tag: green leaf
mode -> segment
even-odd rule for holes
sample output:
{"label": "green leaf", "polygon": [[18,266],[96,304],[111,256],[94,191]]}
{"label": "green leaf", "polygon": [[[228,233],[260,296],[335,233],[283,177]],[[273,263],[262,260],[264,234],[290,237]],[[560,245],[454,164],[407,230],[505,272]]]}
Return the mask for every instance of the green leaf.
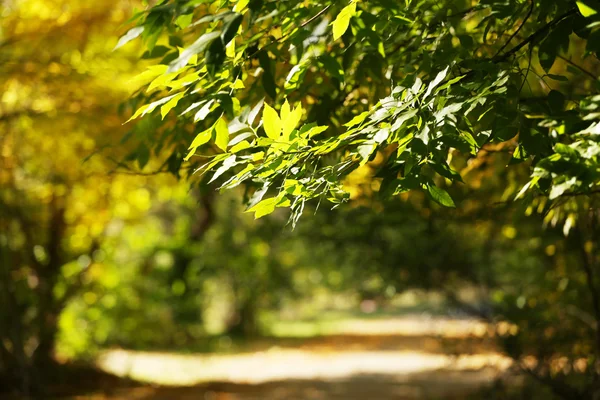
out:
{"label": "green leaf", "polygon": [[307,71],[310,64],[310,60],[304,60],[298,64],[293,67],[288,74],[285,81],[284,85],[284,89],[289,92],[290,91],[298,89],[303,80],[303,78]]}
{"label": "green leaf", "polygon": [[146,164],[148,163],[150,156],[150,152],[147,146],[143,144],[138,148],[137,153],[137,159],[138,165],[140,169],[143,169]]}
{"label": "green leaf", "polygon": [[360,165],[362,166],[368,162],[371,156],[377,147],[376,143],[370,142],[368,142],[358,146],[358,153],[361,157]]}
{"label": "green leaf", "polygon": [[346,31],[348,29],[351,17],[355,15],[356,11],[356,3],[353,2],[349,5],[343,8],[336,18],[333,24],[333,39],[338,40]]}
{"label": "green leaf", "polygon": [[254,212],[256,220],[264,216],[272,213],[275,209],[280,199],[277,197],[273,197],[271,198],[263,199],[245,212]]}
{"label": "green leaf", "polygon": [[252,109],[248,115],[248,119],[247,121],[248,125],[252,126],[259,112],[262,107],[264,102],[264,98],[262,98]]}
{"label": "green leaf", "polygon": [[318,135],[328,129],[328,126],[316,126],[314,124],[304,125],[300,131],[300,135],[305,135],[311,138],[314,136]]}
{"label": "green leaf", "polygon": [[215,143],[221,150],[226,151],[229,140],[229,135],[228,124],[222,116],[217,122],[215,126]]}
{"label": "green leaf", "polygon": [[226,19],[223,27],[223,31],[221,35],[222,41],[224,45],[227,45],[236,35],[243,19],[243,15],[236,12],[231,16]]}
{"label": "green leaf", "polygon": [[190,159],[192,155],[194,155],[198,147],[202,146],[210,140],[212,136],[213,127],[199,133],[195,138],[189,148],[189,150],[190,150],[188,154],[184,159],[186,161]]}
{"label": "green leaf", "polygon": [[214,99],[211,99],[195,114],[194,118],[194,122],[197,122],[205,119],[212,110],[214,105],[215,101]]}
{"label": "green leaf", "polygon": [[551,79],[559,81],[566,82],[568,81],[568,78],[564,76],[560,75],[550,74],[545,75],[551,78]]}
{"label": "green leaf", "polygon": [[175,23],[180,29],[184,29],[188,27],[192,22],[193,17],[193,13],[189,13],[191,14],[187,14],[181,15],[177,18]]}
{"label": "green leaf", "polygon": [[290,135],[299,124],[302,117],[303,111],[301,106],[297,105],[293,110],[289,112],[284,117],[283,109],[282,107],[281,119],[282,123],[283,135],[284,140],[288,140]]}
{"label": "green leaf", "polygon": [[577,180],[576,176],[558,184],[553,185],[550,192],[549,197],[550,200],[553,200],[561,196],[566,192],[574,188],[577,184]]}
{"label": "green leaf", "polygon": [[349,128],[360,124],[369,116],[370,112],[366,111],[356,116],[351,120],[345,124],[343,125]]}
{"label": "green leaf", "polygon": [[152,112],[158,107],[168,102],[180,94],[175,94],[161,99],[149,104],[143,106],[138,109],[134,114],[126,123],[141,116],[143,116]]}
{"label": "green leaf", "polygon": [[276,140],[280,138],[282,127],[282,122],[279,116],[275,110],[267,104],[265,102],[263,113],[263,126],[266,134],[270,139]]}
{"label": "green leaf", "polygon": [[428,184],[427,186],[428,192],[432,199],[439,204],[446,207],[456,207],[450,195],[445,190],[434,185]]}
{"label": "green leaf", "polygon": [[250,143],[246,140],[242,140],[231,148],[229,151],[231,153],[236,153],[243,150],[251,147]]}
{"label": "green leaf", "polygon": [[551,109],[554,113],[559,113],[563,111],[566,100],[566,97],[560,92],[556,90],[551,90],[548,94],[548,103]]}
{"label": "green leaf", "polygon": [[527,155],[525,150],[521,144],[519,144],[515,149],[512,155],[512,157],[510,161],[509,160],[509,165],[517,164],[518,163],[522,162],[526,159]]}
{"label": "green leaf", "polygon": [[234,166],[236,165],[236,157],[235,155],[231,155],[224,160],[222,165],[218,168],[213,176],[209,182],[210,183],[214,181],[224,173]]}
{"label": "green leaf", "polygon": [[236,4],[233,9],[233,11],[238,12],[242,12],[248,6],[249,2],[249,0],[238,0]]}
{"label": "green leaf", "polygon": [[144,27],[143,26],[139,26],[131,29],[124,35],[120,38],[117,44],[114,48],[113,51],[117,50],[118,49],[141,35],[144,31]]}
{"label": "green leaf", "polygon": [[597,11],[589,6],[585,3],[581,1],[577,1],[576,3],[578,8],[580,12],[583,17],[589,17],[593,15],[597,14]]}
{"label": "green leaf", "polygon": [[449,67],[446,67],[446,68],[438,73],[434,79],[434,80],[429,83],[426,93],[424,94],[424,98],[427,98],[440,83],[445,79],[447,74],[449,70]]}
{"label": "green leaf", "polygon": [[206,52],[205,57],[206,66],[210,75],[213,76],[220,70],[223,63],[226,57],[225,48],[222,40],[216,39],[211,42],[211,43]]}
{"label": "green leaf", "polygon": [[337,78],[340,82],[344,82],[344,71],[342,67],[335,58],[326,54],[319,57],[319,61],[325,68],[329,74],[333,77]]}
{"label": "green leaf", "polygon": [[575,149],[570,146],[566,145],[562,143],[557,143],[554,147],[555,152],[562,155],[563,157],[570,158],[578,158],[579,154]]}
{"label": "green leaf", "polygon": [[288,118],[291,113],[291,107],[287,99],[286,99],[280,110],[280,118],[282,121],[283,122]]}
{"label": "green leaf", "polygon": [[277,86],[276,86],[274,74],[272,70],[272,63],[267,51],[260,51],[258,54],[259,63],[263,70],[263,73],[261,78],[261,82],[265,91],[267,95],[273,99],[275,99],[277,95]]}
{"label": "green leaf", "polygon": [[186,66],[191,57],[205,50],[214,40],[220,36],[221,32],[219,31],[213,31],[202,35],[189,47],[182,51],[178,58],[171,62],[168,68],[168,72],[175,72],[181,69]]}
{"label": "green leaf", "polygon": [[174,108],[183,97],[185,93],[179,93],[165,104],[161,107],[161,116],[163,120],[166,115],[167,115],[170,110]]}

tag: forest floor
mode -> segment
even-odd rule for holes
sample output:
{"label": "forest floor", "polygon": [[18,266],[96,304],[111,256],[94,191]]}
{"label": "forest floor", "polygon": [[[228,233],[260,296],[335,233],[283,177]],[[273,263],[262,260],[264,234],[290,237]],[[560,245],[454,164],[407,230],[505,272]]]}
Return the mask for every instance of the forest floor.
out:
{"label": "forest floor", "polygon": [[123,384],[111,383],[90,389],[87,393],[68,397],[73,400],[87,399],[92,400],[159,400],[214,400],[377,399],[463,399],[493,384],[511,365],[510,360],[496,352],[489,337],[488,327],[474,320],[433,317],[406,317],[348,321],[343,325],[315,337],[269,337],[247,341],[243,347],[217,353],[192,353],[146,352],[115,349],[104,352],[96,365],[105,372],[123,378]]}

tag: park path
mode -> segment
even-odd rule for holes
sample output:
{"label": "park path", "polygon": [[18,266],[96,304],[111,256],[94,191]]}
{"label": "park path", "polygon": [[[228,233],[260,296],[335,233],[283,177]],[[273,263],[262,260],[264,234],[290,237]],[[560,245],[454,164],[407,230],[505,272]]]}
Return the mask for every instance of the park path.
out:
{"label": "park path", "polygon": [[490,341],[486,338],[487,328],[477,321],[435,318],[404,317],[386,321],[349,321],[347,326],[319,337],[258,340],[243,351],[230,354],[181,354],[119,350],[106,351],[98,361],[98,366],[107,372],[149,383],[145,386],[117,389],[93,396],[75,397],[79,399],[212,400],[378,399],[462,399],[489,385],[510,366],[510,360],[494,351]]}

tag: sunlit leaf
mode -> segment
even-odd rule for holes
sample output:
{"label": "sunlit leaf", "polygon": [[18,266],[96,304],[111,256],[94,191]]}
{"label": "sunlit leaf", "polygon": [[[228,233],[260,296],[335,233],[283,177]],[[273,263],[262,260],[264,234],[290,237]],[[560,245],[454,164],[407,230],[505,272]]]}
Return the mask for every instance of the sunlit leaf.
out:
{"label": "sunlit leaf", "polygon": [[281,200],[277,197],[270,198],[264,199],[246,211],[247,212],[253,212],[256,220],[262,217],[272,213],[276,209],[277,203]]}
{"label": "sunlit leaf", "polygon": [[445,190],[434,185],[429,184],[431,185],[427,185],[428,192],[433,200],[443,206],[448,207],[455,207],[455,204],[450,195]]}
{"label": "sunlit leaf", "polygon": [[199,133],[195,138],[189,147],[189,151],[188,155],[184,159],[185,161],[189,160],[195,153],[198,147],[199,147],[211,140],[213,128],[212,126],[211,128]]}
{"label": "sunlit leaf", "polygon": [[233,11],[238,12],[240,13],[244,11],[248,5],[250,0],[238,0],[235,5],[233,9]]}
{"label": "sunlit leaf", "polygon": [[296,129],[301,120],[303,112],[302,108],[299,104],[292,110],[294,111],[289,111],[289,106],[284,118],[284,113],[282,108],[281,118],[282,122],[283,136],[284,140],[287,140],[294,129]]}
{"label": "sunlit leaf", "polygon": [[345,33],[349,26],[350,20],[356,13],[356,3],[354,2],[349,5],[343,8],[336,18],[333,23],[333,39],[337,40]]}
{"label": "sunlit leaf", "polygon": [[115,47],[114,47],[113,51],[118,49],[126,44],[131,41],[138,37],[143,33],[145,28],[142,26],[138,26],[140,27],[135,27],[129,30],[126,34],[121,37]]}
{"label": "sunlit leaf", "polygon": [[589,17],[593,15],[597,14],[597,10],[593,8],[586,4],[588,2],[577,1],[576,3],[579,10],[581,14],[585,17]]}
{"label": "sunlit leaf", "polygon": [[162,105],[168,102],[172,99],[180,95],[181,94],[174,94],[166,97],[144,106],[140,107],[134,114],[127,122],[129,122],[132,120],[145,115],[154,111],[157,107]]}
{"label": "sunlit leaf", "polygon": [[265,130],[266,136],[276,141],[280,137],[282,128],[282,123],[280,118],[276,111],[271,107],[265,103],[263,113],[263,126]]}
{"label": "sunlit leaf", "polygon": [[189,47],[182,51],[178,58],[171,63],[168,67],[168,72],[173,72],[178,71],[186,65],[192,56],[197,54],[203,51],[208,48],[212,41],[213,41],[221,35],[221,31],[214,31],[202,35]]}
{"label": "sunlit leaf", "polygon": [[235,155],[231,155],[224,160],[222,164],[215,172],[215,173],[208,183],[210,183],[214,181],[234,166],[236,165],[236,157]]}
{"label": "sunlit leaf", "polygon": [[222,116],[217,122],[215,126],[215,143],[221,150],[226,151],[229,140],[229,134],[228,125]]}
{"label": "sunlit leaf", "polygon": [[368,117],[370,113],[367,111],[368,112],[364,112],[356,116],[351,120],[345,124],[343,125],[347,127],[352,127],[358,125],[359,125]]}
{"label": "sunlit leaf", "polygon": [[243,15],[235,12],[232,16],[227,18],[223,27],[223,30],[221,35],[223,44],[226,45],[235,37],[243,19]]}
{"label": "sunlit leaf", "polygon": [[170,110],[174,108],[183,97],[185,93],[179,93],[165,104],[161,107],[161,116],[163,120],[166,115],[167,115]]}

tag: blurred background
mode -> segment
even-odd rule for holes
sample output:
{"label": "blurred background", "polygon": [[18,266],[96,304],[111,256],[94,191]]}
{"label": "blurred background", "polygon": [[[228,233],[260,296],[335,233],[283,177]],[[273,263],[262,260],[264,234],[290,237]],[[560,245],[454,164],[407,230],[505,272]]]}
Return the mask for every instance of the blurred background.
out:
{"label": "blurred background", "polygon": [[597,244],[582,226],[544,224],[534,207],[523,210],[508,200],[528,174],[528,165],[506,168],[510,156],[501,145],[464,164],[465,185],[459,190],[469,195],[457,210],[442,210],[419,193],[404,194],[397,201],[383,204],[374,194],[371,165],[361,168],[347,180],[353,199],[349,206],[331,211],[326,205],[306,212],[295,231],[286,226],[287,214],[281,213],[256,221],[243,211],[239,193],[219,194],[195,181],[163,172],[143,143],[151,127],[143,121],[134,126],[123,125],[133,110],[127,101],[138,86],[133,78],[147,67],[135,43],[113,52],[124,24],[141,2],[130,0],[3,0],[0,11],[0,398],[38,397],[113,399],[379,399],[548,398],[552,395],[568,398],[589,373],[595,327],[585,269]]}

